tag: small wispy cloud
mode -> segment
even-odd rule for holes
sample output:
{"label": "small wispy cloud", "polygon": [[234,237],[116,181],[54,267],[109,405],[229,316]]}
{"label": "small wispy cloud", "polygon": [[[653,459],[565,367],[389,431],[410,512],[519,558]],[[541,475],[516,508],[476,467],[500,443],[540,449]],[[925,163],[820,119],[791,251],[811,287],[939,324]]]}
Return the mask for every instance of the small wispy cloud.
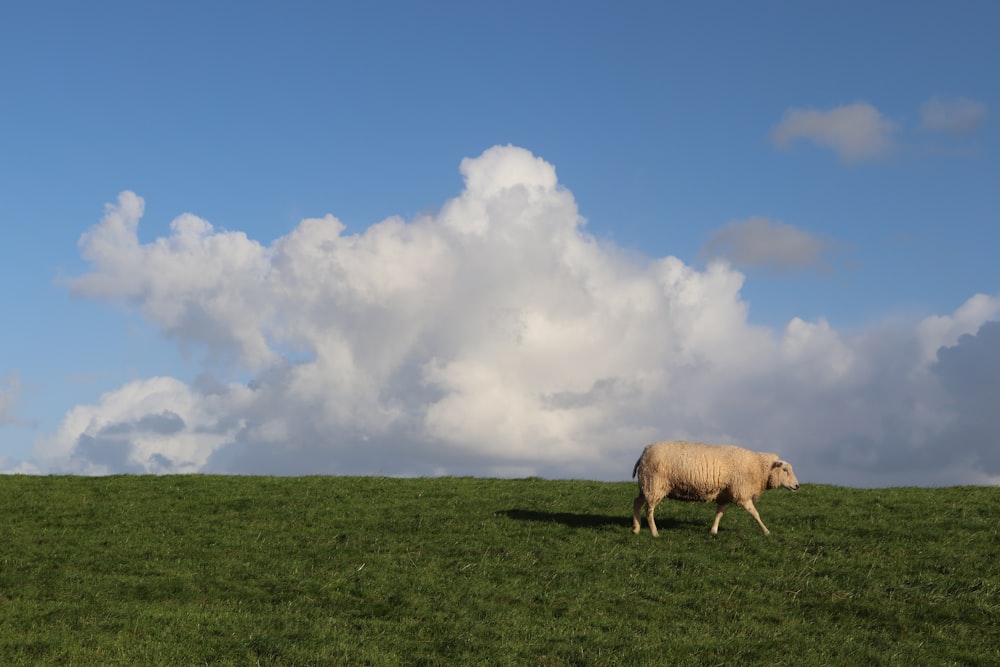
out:
{"label": "small wispy cloud", "polygon": [[14,408],[21,392],[21,383],[18,373],[12,373],[7,377],[0,380],[0,426],[13,423],[16,421]]}
{"label": "small wispy cloud", "polygon": [[921,128],[928,131],[943,132],[954,134],[965,134],[977,128],[986,118],[988,114],[987,107],[984,103],[965,97],[943,98],[935,96],[924,102],[920,109],[921,119]]}
{"label": "small wispy cloud", "polygon": [[825,271],[831,268],[824,257],[836,249],[836,244],[832,241],[810,233],[788,223],[763,217],[755,217],[744,220],[735,220],[715,231],[703,247],[700,253],[704,258],[723,257],[740,269],[754,269],[761,268],[773,271],[794,271],[807,269]]}
{"label": "small wispy cloud", "polygon": [[772,130],[771,139],[775,147],[783,149],[800,140],[804,140],[833,150],[843,162],[848,163],[884,158],[894,147],[893,134],[898,127],[869,103],[859,102],[826,110],[792,108],[786,111],[782,119]]}

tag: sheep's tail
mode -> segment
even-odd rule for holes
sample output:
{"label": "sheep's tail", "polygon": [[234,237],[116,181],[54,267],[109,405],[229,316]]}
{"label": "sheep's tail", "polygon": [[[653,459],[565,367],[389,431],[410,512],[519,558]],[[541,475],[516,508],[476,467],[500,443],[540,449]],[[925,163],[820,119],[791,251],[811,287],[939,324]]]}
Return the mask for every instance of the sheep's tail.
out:
{"label": "sheep's tail", "polygon": [[637,471],[642,461],[642,457],[640,456],[641,457],[637,460],[635,465],[633,469],[632,478],[636,478]]}

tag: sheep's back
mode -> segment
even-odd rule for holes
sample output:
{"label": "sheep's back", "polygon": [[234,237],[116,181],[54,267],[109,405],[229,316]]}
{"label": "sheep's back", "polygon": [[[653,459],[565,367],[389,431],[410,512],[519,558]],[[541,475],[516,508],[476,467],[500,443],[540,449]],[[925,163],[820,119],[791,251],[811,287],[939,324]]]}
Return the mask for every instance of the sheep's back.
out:
{"label": "sheep's back", "polygon": [[699,443],[676,441],[667,441],[652,444],[644,450],[639,467],[639,481],[644,491],[650,491],[653,495],[680,500],[699,501],[736,500],[745,495],[753,495],[755,471],[759,466],[758,457],[755,452],[731,445],[718,446]]}

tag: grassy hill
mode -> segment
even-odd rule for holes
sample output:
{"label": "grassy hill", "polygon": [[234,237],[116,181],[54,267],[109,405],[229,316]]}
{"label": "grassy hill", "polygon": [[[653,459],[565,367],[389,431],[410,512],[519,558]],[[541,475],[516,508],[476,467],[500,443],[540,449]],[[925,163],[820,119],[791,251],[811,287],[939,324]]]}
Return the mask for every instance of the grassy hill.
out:
{"label": "grassy hill", "polygon": [[730,507],[715,538],[708,534],[714,506],[664,501],[657,514],[662,538],[630,534],[633,483],[459,478],[411,479],[343,477],[276,478],[200,476],[10,477],[0,479],[0,664],[147,665],[397,665],[401,664],[586,665],[690,664],[695,665],[1000,665],[1000,488],[887,489],[871,491],[805,484],[800,492],[770,491],[756,504],[773,534],[766,538],[742,508]]}

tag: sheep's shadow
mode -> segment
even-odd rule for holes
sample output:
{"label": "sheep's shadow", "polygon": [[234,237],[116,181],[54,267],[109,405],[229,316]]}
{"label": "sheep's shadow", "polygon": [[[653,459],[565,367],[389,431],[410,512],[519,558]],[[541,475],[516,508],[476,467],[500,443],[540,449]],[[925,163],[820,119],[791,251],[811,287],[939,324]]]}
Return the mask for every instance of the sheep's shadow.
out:
{"label": "sheep's shadow", "polygon": [[[498,513],[516,521],[553,522],[562,524],[572,528],[584,529],[617,528],[626,528],[631,532],[632,524],[632,516],[591,514],[560,512],[551,512],[513,508]],[[659,530],[665,530],[702,524],[699,522],[658,516],[656,520]],[[649,528],[643,515],[643,530]]]}
{"label": "sheep's shadow", "polygon": [[616,527],[631,526],[631,517],[590,514],[559,512],[551,512],[522,509],[509,509],[497,512],[513,520],[539,522],[545,523],[550,522],[556,522],[574,528],[602,528],[612,526]]}

